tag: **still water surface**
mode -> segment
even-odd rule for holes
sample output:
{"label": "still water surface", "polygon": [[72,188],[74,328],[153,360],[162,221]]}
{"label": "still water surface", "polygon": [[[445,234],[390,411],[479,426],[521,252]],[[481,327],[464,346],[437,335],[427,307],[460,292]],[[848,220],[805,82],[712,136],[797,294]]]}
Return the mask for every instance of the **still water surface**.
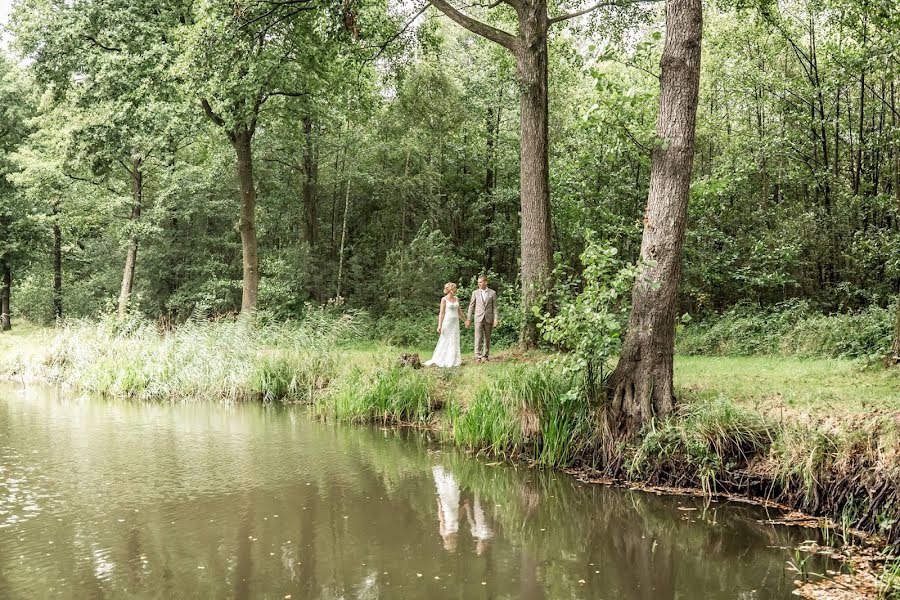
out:
{"label": "still water surface", "polygon": [[489,463],[435,444],[422,435],[377,428],[330,425],[312,420],[303,409],[208,404],[150,405],[59,397],[45,390],[0,385],[0,595],[1,599],[70,598],[393,598],[526,599],[559,598],[665,600],[680,598],[739,599],[790,598],[792,574],[784,568],[793,553],[784,549],[810,537],[809,531],[760,524],[767,515],[761,508],[717,502],[704,509],[702,501],[578,483],[567,476]]}

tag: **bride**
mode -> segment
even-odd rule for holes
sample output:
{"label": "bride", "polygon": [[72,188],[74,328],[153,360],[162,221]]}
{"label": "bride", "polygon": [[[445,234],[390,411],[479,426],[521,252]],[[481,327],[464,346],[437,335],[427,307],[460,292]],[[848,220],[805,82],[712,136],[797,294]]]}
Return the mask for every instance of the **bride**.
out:
{"label": "bride", "polygon": [[457,287],[455,283],[447,283],[444,287],[445,296],[441,300],[437,331],[440,336],[432,358],[423,364],[427,366],[454,367],[461,365],[460,336],[459,322],[464,316],[460,308],[459,301],[456,295]]}

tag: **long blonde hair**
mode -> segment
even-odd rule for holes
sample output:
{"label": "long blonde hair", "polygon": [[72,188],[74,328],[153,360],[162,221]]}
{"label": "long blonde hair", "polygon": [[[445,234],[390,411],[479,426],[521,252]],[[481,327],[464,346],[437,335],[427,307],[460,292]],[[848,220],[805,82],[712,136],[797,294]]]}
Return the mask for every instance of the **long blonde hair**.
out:
{"label": "long blonde hair", "polygon": [[452,282],[446,282],[443,290],[445,294],[449,293],[448,289],[454,293],[455,294],[458,288],[456,284]]}

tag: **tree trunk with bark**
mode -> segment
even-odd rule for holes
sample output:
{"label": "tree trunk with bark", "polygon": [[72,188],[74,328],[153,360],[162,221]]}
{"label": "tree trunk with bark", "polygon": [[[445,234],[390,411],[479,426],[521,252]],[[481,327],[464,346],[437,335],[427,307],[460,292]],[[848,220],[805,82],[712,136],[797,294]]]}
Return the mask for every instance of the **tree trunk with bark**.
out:
{"label": "tree trunk with bark", "polygon": [[544,0],[522,2],[519,9],[519,50],[516,57],[518,74],[521,86],[520,101],[520,118],[521,262],[522,300],[526,312],[522,334],[522,345],[526,348],[534,348],[538,342],[537,322],[530,309],[538,305],[549,287],[553,260],[551,229],[548,150],[549,146],[548,121],[548,34],[549,20]]}
{"label": "tree trunk with bark", "polygon": [[620,430],[627,434],[637,430],[653,417],[666,417],[674,408],[673,363],[677,289],[680,277],[681,259],[694,149],[695,124],[699,84],[702,26],[702,0],[666,0],[666,37],[661,61],[660,106],[656,129],[658,141],[652,152],[650,188],[644,221],[640,259],[648,264],[634,284],[628,330],[619,362],[607,383],[611,417]]}
{"label": "tree trunk with bark", "polygon": [[259,279],[258,264],[258,249],[255,220],[256,194],[253,172],[252,145],[253,130],[239,125],[232,137],[232,142],[237,158],[236,168],[240,193],[239,231],[241,236],[242,248],[243,283],[241,312],[255,311],[257,304]]}
{"label": "tree trunk with bark", "polygon": [[2,284],[0,284],[0,332],[11,330],[10,302],[11,296],[12,272],[8,257],[3,257],[0,261],[0,270],[2,270]]}
{"label": "tree trunk with bark", "polygon": [[303,199],[305,218],[305,238],[311,247],[316,246],[318,239],[318,209],[317,205],[318,163],[314,137],[314,122],[311,116],[303,117],[304,139],[303,166],[304,174]]}
{"label": "tree trunk with bark", "polygon": [[200,100],[207,118],[224,130],[236,153],[236,171],[239,187],[240,202],[239,219],[239,228],[242,245],[242,297],[241,312],[254,313],[257,305],[259,280],[258,263],[258,248],[255,221],[256,209],[256,193],[253,172],[252,141],[256,128],[260,108],[265,97],[261,94],[257,99],[252,108],[250,121],[231,125],[227,124],[223,118],[215,112],[206,98]]}
{"label": "tree trunk with bark", "polygon": [[53,269],[53,287],[52,298],[54,310],[54,315],[57,320],[61,319],[63,315],[62,294],[62,239],[61,228],[59,224],[60,206],[60,202],[58,199],[53,201],[51,209],[53,220],[52,230],[53,232],[52,263]]}
{"label": "tree trunk with bark", "polygon": [[339,259],[335,299],[341,298],[342,288],[342,282],[344,263],[345,247],[347,239],[348,222],[351,204],[350,197],[350,178],[348,175],[346,183],[345,204],[344,209],[341,238],[340,244]]}
{"label": "tree trunk with bark", "polygon": [[[898,208],[900,208],[900,144],[897,143],[896,136],[891,140],[893,157],[892,164],[894,193]],[[900,363],[900,290],[898,290],[898,295],[897,310],[891,355],[888,359],[890,364],[896,364]],[[895,92],[895,85],[892,80],[890,101],[892,112],[892,124],[895,130],[898,124],[896,99]]]}
{"label": "tree trunk with bark", "polygon": [[[138,243],[136,232],[132,231],[129,236],[126,258],[118,303],[118,313],[119,317],[125,316],[133,288]],[[133,225],[140,218],[142,206],[143,178],[143,173],[141,169],[142,160],[137,158],[133,160],[132,167],[129,171],[132,185],[132,209],[130,218]]]}
{"label": "tree trunk with bark", "polygon": [[886,366],[890,366],[900,364],[900,296],[898,296],[896,311],[895,326],[893,337],[892,349],[890,354],[886,361]]}
{"label": "tree trunk with bark", "polygon": [[494,264],[493,222],[496,214],[496,203],[493,198],[496,181],[496,171],[495,160],[502,103],[502,86],[498,95],[498,102],[496,110],[492,107],[487,108],[486,123],[487,134],[486,143],[486,167],[484,189],[485,198],[489,205],[486,217],[486,224],[484,233],[483,244],[486,249],[486,268],[492,271]]}
{"label": "tree trunk with bark", "polygon": [[515,35],[500,30],[466,15],[444,0],[428,0],[437,8],[456,23],[475,33],[507,48],[515,56],[520,87],[520,148],[521,264],[522,300],[525,311],[521,341],[524,348],[532,348],[537,344],[538,336],[535,319],[531,314],[531,308],[538,303],[548,289],[553,268],[548,155],[549,144],[548,125],[548,37],[551,24],[588,12],[583,11],[550,19],[546,0],[510,0],[506,2],[517,11],[518,30]]}

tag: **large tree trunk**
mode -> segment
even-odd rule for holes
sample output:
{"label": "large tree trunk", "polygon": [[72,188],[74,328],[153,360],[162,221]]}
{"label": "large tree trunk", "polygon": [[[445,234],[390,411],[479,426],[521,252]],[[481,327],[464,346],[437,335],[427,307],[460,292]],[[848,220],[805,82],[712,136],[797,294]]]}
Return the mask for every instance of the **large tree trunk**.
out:
{"label": "large tree trunk", "polygon": [[525,311],[521,344],[526,348],[535,347],[538,337],[535,319],[531,310],[540,300],[549,286],[553,260],[549,187],[548,140],[548,55],[547,39],[549,23],[545,0],[522,1],[519,10],[519,45],[516,57],[521,88],[520,101],[520,128],[521,262],[522,299]]}
{"label": "large tree trunk", "polygon": [[53,271],[53,287],[52,298],[54,310],[54,315],[57,320],[61,319],[63,314],[62,297],[62,239],[61,228],[59,223],[60,207],[60,202],[58,199],[53,201],[51,209],[53,217],[53,223],[52,227],[53,235],[52,261]]}
{"label": "large tree trunk", "polygon": [[4,257],[0,262],[0,270],[2,270],[2,283],[0,283],[0,331],[7,331],[11,330],[10,304],[12,276],[11,268],[8,258]]}
{"label": "large tree trunk", "polygon": [[318,173],[318,163],[314,141],[314,123],[312,118],[308,116],[303,118],[304,140],[303,167],[304,171],[303,200],[305,216],[305,237],[311,247],[316,245],[318,237],[317,185]]}
{"label": "large tree trunk", "polygon": [[612,416],[621,430],[632,433],[654,416],[665,417],[674,408],[673,363],[676,302],[694,148],[695,121],[698,96],[702,27],[702,0],[666,0],[666,36],[661,62],[660,91],[660,108],[656,128],[658,141],[652,152],[650,190],[646,209],[640,259],[648,264],[634,285],[628,330],[619,362],[607,383]]}
{"label": "large tree trunk", "polygon": [[[137,245],[137,234],[133,230],[129,236],[126,258],[118,303],[118,314],[121,318],[126,312],[132,291],[136,264]],[[134,159],[132,168],[129,172],[132,182],[132,203],[131,220],[132,224],[140,218],[142,203],[142,182],[143,174],[141,170],[141,159]]]}
{"label": "large tree trunk", "polygon": [[236,166],[240,192],[240,205],[239,228],[242,244],[243,284],[241,312],[255,311],[257,303],[259,278],[258,267],[258,251],[255,220],[256,194],[253,173],[252,150],[252,131],[245,127],[239,127],[231,139],[236,152],[237,162]]}

